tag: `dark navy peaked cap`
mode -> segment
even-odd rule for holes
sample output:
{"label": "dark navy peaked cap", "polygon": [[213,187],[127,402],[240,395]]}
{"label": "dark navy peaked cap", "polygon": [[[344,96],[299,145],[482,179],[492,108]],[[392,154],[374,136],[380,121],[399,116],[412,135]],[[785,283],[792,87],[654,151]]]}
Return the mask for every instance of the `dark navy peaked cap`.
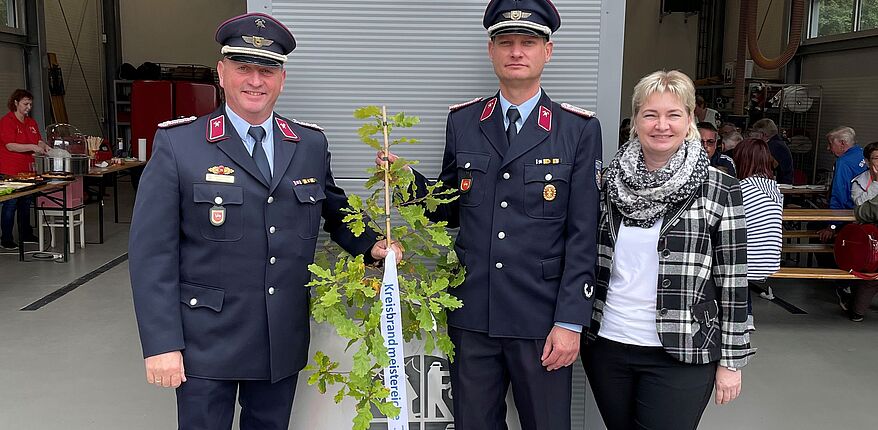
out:
{"label": "dark navy peaked cap", "polygon": [[225,56],[234,61],[256,64],[273,67],[281,67],[287,60],[287,55],[295,49],[296,42],[294,37],[287,27],[276,19],[266,14],[260,13],[249,13],[228,19],[218,27],[214,39],[222,46],[221,53]]}
{"label": "dark navy peaked cap", "polygon": [[502,34],[521,34],[548,38],[560,27],[561,21],[560,15],[551,0],[491,0],[486,9],[482,25],[488,30],[489,37],[493,37]]}

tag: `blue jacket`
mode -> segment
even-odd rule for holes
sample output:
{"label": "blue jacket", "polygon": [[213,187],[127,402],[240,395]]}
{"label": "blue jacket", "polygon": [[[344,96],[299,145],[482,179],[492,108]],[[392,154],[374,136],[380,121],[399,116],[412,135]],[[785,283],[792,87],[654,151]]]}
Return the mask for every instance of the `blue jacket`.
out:
{"label": "blue jacket", "polygon": [[186,375],[212,379],[269,379],[275,381],[297,373],[306,363],[309,345],[309,265],[313,260],[321,218],[332,238],[353,254],[367,254],[376,239],[370,232],[356,239],[342,222],[346,194],[335,184],[331,171],[327,140],[321,131],[274,115],[274,174],[270,183],[264,179],[222,108],[189,124],[157,130],[152,157],[144,171],[136,199],[129,244],[130,272],[135,308],[144,357],[182,349]]}
{"label": "blue jacket", "polygon": [[[597,227],[599,218],[598,180],[600,176],[601,136],[599,121],[588,113],[555,103],[544,93],[527,119],[512,146],[502,155],[506,140],[502,110],[497,95],[454,110],[448,116],[444,157],[439,181],[460,191],[459,199],[429,214],[433,220],[447,220],[450,227],[460,227],[454,249],[467,270],[464,284],[450,291],[464,302],[463,308],[449,313],[449,325],[498,337],[545,339],[555,322],[589,326],[595,281]],[[426,185],[426,177],[416,173],[420,189]]]}
{"label": "blue jacket", "polygon": [[862,147],[855,145],[849,149],[836,160],[835,168],[830,199],[830,209],[853,209],[855,205],[851,197],[851,182],[868,168],[864,159]]}

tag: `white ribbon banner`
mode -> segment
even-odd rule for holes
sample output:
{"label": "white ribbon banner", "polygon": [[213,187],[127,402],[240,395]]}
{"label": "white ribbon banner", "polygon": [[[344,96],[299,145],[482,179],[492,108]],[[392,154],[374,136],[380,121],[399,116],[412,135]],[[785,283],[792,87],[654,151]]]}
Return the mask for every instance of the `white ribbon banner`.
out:
{"label": "white ribbon banner", "polygon": [[380,297],[384,305],[381,317],[381,330],[390,359],[390,365],[384,369],[384,383],[390,392],[388,400],[401,409],[398,417],[388,417],[388,430],[409,430],[409,424],[408,409],[409,405],[406,389],[407,385],[404,359],[405,359],[403,344],[402,323],[399,294],[399,288],[395,252],[390,248],[384,262],[385,269]]}

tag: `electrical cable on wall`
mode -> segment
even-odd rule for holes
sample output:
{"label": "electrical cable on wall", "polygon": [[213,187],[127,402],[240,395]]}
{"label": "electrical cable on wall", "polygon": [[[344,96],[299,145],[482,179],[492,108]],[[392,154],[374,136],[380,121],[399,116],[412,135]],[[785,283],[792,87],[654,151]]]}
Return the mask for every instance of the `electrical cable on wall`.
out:
{"label": "electrical cable on wall", "polygon": [[[102,135],[106,134],[97,109],[95,103],[92,93],[90,89],[84,69],[78,52],[76,39],[74,40],[62,2],[62,0],[58,0],[58,3],[72,47],[74,53],[74,57],[79,67],[94,114]],[[85,10],[88,6],[91,0],[87,0],[83,7],[83,17],[82,21],[84,22]],[[83,26],[81,22],[80,27],[80,32]]]}

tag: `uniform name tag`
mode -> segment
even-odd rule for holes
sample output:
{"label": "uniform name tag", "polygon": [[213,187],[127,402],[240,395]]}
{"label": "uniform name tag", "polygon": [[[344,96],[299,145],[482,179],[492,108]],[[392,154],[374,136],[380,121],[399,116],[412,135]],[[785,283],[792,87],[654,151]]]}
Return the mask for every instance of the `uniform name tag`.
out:
{"label": "uniform name tag", "polygon": [[235,182],[235,177],[227,175],[221,175],[208,173],[206,176],[206,181],[213,182],[230,183],[230,184]]}

